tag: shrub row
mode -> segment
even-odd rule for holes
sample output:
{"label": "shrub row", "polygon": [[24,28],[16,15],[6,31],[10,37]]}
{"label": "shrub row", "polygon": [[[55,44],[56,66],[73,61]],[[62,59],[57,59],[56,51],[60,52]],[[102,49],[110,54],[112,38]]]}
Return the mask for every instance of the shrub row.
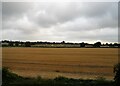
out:
{"label": "shrub row", "polygon": [[15,74],[8,70],[8,68],[3,68],[2,71],[3,80],[2,81],[2,86],[113,86],[114,82],[113,81],[109,81],[102,78],[97,79],[95,80],[89,79],[83,80],[85,79],[78,79],[68,78],[60,76],[53,79],[44,79],[39,76],[35,78],[25,77],[17,76],[19,75]]}

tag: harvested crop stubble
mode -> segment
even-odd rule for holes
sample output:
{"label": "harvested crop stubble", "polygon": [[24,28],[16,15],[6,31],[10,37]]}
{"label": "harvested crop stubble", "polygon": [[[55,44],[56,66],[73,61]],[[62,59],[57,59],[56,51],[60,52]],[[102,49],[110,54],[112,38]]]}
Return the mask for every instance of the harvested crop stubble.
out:
{"label": "harvested crop stubble", "polygon": [[74,78],[89,78],[104,77],[109,79],[113,79],[113,68],[114,64],[116,64],[118,60],[118,49],[116,48],[16,48],[12,48],[8,47],[10,48],[3,48],[2,54],[3,58],[3,66],[9,67],[12,71],[20,75],[25,76],[31,76],[31,77],[40,75],[41,76],[45,78],[53,78],[57,76],[64,76]]}

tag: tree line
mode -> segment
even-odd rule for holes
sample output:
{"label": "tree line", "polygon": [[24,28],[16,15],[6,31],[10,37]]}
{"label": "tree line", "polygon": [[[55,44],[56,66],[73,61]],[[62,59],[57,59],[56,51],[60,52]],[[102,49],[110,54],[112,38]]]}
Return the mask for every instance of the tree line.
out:
{"label": "tree line", "polygon": [[22,42],[24,41],[13,41],[7,40],[3,40],[1,41],[0,42],[1,46],[4,47],[31,47],[31,45],[38,45],[43,44],[44,46],[44,44],[48,45],[52,44],[53,45],[57,44],[60,45],[69,45],[67,44],[72,45],[81,45],[78,47],[95,47],[93,48],[102,47],[110,47],[111,49],[111,47],[115,48],[116,46],[116,48],[120,47],[120,44],[118,43],[106,43],[104,44],[100,42],[97,42],[93,44],[85,43],[84,42],[80,43],[74,43],[62,41],[63,42],[46,42],[38,41],[34,42],[28,41]]}

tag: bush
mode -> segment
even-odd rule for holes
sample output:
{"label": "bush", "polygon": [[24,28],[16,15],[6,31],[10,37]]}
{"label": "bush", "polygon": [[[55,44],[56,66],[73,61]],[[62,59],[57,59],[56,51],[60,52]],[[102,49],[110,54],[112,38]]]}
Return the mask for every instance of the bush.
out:
{"label": "bush", "polygon": [[115,76],[114,78],[115,82],[115,86],[119,86],[120,84],[120,63],[118,63],[118,64],[114,66],[114,70]]}
{"label": "bush", "polygon": [[55,78],[56,79],[44,79],[39,76],[35,78],[25,77],[18,76],[18,75],[13,73],[9,70],[7,69],[9,68],[3,68],[2,71],[3,81],[2,86],[113,86],[113,82],[111,81],[104,80],[103,78],[97,79],[99,80],[95,79],[97,80],[88,79],[84,80],[85,79],[78,79],[68,78],[60,76]]}
{"label": "bush", "polygon": [[22,79],[22,77],[17,75],[18,74],[13,73],[9,70],[7,70],[9,69],[5,67],[3,68],[2,69],[2,83],[3,85],[7,83],[7,84],[12,82],[15,81]]}

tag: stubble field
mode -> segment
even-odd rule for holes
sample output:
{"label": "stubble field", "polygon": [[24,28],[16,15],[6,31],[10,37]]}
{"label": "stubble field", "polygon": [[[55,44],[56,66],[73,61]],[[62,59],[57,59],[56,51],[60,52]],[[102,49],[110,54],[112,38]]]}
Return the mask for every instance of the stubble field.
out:
{"label": "stubble field", "polygon": [[63,76],[71,78],[92,78],[103,77],[109,79],[113,79],[114,74],[113,73],[113,67],[118,61],[118,49],[116,48],[16,48],[12,48],[8,47],[10,48],[2,48],[2,65],[5,67],[7,67],[14,72],[22,76],[26,76],[33,77],[40,76],[44,78],[53,78],[59,76]]}

